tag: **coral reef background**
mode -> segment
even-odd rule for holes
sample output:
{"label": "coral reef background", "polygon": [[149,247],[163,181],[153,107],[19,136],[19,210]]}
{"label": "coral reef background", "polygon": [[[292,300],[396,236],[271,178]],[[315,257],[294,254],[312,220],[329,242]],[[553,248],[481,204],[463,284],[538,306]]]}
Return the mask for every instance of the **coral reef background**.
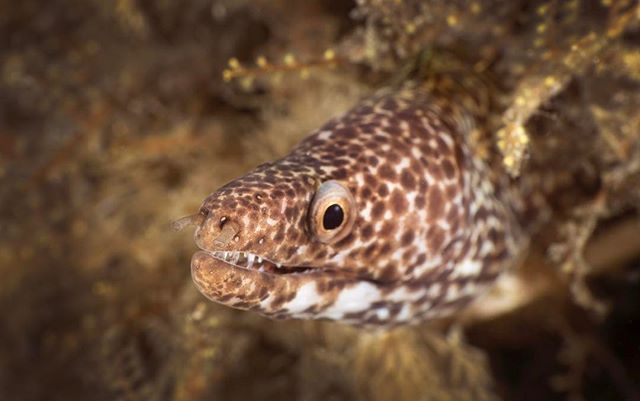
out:
{"label": "coral reef background", "polygon": [[[640,67],[640,11],[635,1],[444,1],[379,0],[341,1],[192,0],[187,2],[139,0],[58,0],[45,2],[0,0],[0,314],[0,400],[354,400],[640,400]],[[486,116],[506,166],[515,179],[542,164],[571,174],[566,197],[558,197],[552,222],[542,230],[517,277],[499,286],[491,299],[457,322],[441,322],[379,333],[323,322],[276,322],[211,304],[198,294],[189,278],[189,260],[194,247],[190,232],[171,232],[171,221],[195,212],[207,193],[258,164],[282,155],[308,132],[384,84],[402,79],[417,57],[426,52],[437,71],[463,70],[492,76],[500,104]],[[456,63],[441,55],[442,49],[456,53]]]}

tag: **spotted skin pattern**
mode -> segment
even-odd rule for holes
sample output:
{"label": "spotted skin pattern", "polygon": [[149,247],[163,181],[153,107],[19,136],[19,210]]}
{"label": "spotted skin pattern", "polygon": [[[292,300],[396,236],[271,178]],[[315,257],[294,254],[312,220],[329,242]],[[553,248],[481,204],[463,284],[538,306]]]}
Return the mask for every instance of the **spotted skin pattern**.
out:
{"label": "spotted skin pattern", "polygon": [[[200,249],[191,260],[192,277],[198,289],[211,300],[235,308],[254,311],[273,318],[326,319],[367,326],[392,326],[448,316],[458,311],[489,288],[500,274],[515,264],[527,245],[515,214],[510,205],[513,197],[493,175],[485,162],[474,154],[469,133],[473,126],[473,119],[460,110],[445,110],[435,97],[414,84],[399,89],[382,91],[312,133],[282,159],[259,166],[248,174],[227,184],[206,198],[201,208],[202,219],[194,236]],[[325,244],[316,240],[310,230],[310,204],[319,185],[328,180],[337,180],[350,190],[355,200],[355,222],[348,236],[334,244]],[[226,241],[219,241],[222,232],[233,233]]]}

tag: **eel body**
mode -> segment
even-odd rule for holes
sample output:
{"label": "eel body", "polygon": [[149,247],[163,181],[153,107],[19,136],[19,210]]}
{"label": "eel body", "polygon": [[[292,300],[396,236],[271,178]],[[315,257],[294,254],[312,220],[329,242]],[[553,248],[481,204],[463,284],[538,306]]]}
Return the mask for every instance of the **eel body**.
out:
{"label": "eel body", "polygon": [[488,163],[476,156],[470,139],[474,124],[473,116],[460,108],[449,107],[418,85],[405,85],[399,89],[381,91],[312,133],[281,160],[261,165],[247,174],[225,185],[206,198],[202,205],[195,240],[201,250],[193,256],[191,266],[192,277],[198,289],[209,299],[231,307],[253,311],[274,318],[326,319],[361,325],[391,326],[448,316],[458,311],[489,288],[499,275],[516,264],[528,243],[519,221],[516,197]]}

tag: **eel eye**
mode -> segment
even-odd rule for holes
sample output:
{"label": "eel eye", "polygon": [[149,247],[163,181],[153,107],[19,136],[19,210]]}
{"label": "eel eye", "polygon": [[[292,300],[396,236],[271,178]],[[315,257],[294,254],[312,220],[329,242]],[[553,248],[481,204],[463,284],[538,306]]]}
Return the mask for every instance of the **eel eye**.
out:
{"label": "eel eye", "polygon": [[355,207],[355,202],[350,192],[344,185],[337,181],[333,180],[329,180],[320,185],[311,203],[310,214],[310,222],[311,232],[317,240],[323,243],[329,244],[337,242],[348,235],[354,223],[356,214]]}
{"label": "eel eye", "polygon": [[326,230],[333,230],[340,227],[344,220],[344,212],[342,208],[339,204],[335,203],[327,207],[325,210],[323,218],[323,228]]}

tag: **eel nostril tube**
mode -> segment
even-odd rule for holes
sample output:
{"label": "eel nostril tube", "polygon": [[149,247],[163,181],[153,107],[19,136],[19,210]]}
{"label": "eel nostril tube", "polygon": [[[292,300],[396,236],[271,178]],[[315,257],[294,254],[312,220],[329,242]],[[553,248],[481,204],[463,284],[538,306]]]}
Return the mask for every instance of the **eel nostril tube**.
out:
{"label": "eel nostril tube", "polygon": [[239,230],[238,225],[233,222],[227,221],[223,226],[220,234],[214,240],[214,244],[219,246],[223,246],[229,243],[233,238]]}
{"label": "eel nostril tube", "polygon": [[206,217],[202,214],[198,213],[193,215],[183,217],[179,219],[172,222],[171,224],[171,228],[176,231],[180,231],[186,227],[190,225],[197,225],[195,226],[201,225]]}

